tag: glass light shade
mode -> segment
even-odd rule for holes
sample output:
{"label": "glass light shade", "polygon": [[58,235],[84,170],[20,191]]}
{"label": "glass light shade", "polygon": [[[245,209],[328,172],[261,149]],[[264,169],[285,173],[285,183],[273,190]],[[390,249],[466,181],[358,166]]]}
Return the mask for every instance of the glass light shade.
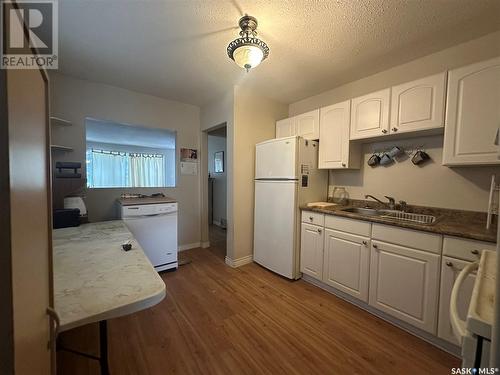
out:
{"label": "glass light shade", "polygon": [[233,54],[233,58],[236,64],[248,71],[252,68],[256,67],[262,62],[264,55],[262,49],[253,45],[243,45],[235,50]]}

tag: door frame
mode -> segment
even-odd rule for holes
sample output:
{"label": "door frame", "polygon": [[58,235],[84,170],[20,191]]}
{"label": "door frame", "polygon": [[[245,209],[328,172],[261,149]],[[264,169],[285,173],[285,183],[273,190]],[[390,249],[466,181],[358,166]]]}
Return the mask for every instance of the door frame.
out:
{"label": "door frame", "polygon": [[[201,244],[202,248],[210,247],[209,234],[209,225],[208,214],[209,214],[208,205],[208,133],[215,130],[225,127],[228,131],[228,126],[227,122],[224,122],[201,131],[201,165],[200,169],[201,187]],[[229,215],[230,203],[228,191],[229,173],[229,166],[233,164],[229,162],[230,156],[228,150],[228,136],[226,136],[226,144],[225,163],[224,167],[226,170],[226,218],[229,219]],[[227,220],[228,224],[226,242],[226,258],[229,256],[230,238],[229,234],[231,223]]]}

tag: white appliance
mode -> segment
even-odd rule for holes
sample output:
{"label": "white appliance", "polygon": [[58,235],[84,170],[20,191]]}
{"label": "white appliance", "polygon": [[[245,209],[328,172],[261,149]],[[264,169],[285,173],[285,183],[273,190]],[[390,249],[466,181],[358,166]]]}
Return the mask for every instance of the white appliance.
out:
{"label": "white appliance", "polygon": [[79,209],[80,211],[80,216],[84,216],[87,215],[87,211],[86,206],[84,202],[83,197],[79,196],[68,196],[64,198],[64,208],[67,209]]}
{"label": "white appliance", "polygon": [[153,204],[122,205],[121,212],[122,219],[141,246],[157,272],[178,267],[177,219],[177,203],[155,203]]}
{"label": "white appliance", "polygon": [[318,142],[306,140],[300,137],[286,137],[263,142],[256,145],[255,180],[254,242],[254,261],[267,268],[281,275],[291,279],[296,279],[300,277],[299,265],[300,247],[300,213],[299,206],[312,201],[325,200],[327,193],[327,170],[318,170]]}
{"label": "white appliance", "polygon": [[[494,313],[494,301],[495,297],[496,281],[497,252],[493,251],[483,250],[480,261],[472,263],[464,268],[458,276],[453,287],[450,302],[450,319],[454,333],[462,346],[462,367],[467,368],[488,368],[495,367],[491,361],[493,352],[491,344],[492,340]],[[469,274],[478,270],[466,319],[465,321],[461,320],[458,313],[457,303],[461,286],[467,278]]]}

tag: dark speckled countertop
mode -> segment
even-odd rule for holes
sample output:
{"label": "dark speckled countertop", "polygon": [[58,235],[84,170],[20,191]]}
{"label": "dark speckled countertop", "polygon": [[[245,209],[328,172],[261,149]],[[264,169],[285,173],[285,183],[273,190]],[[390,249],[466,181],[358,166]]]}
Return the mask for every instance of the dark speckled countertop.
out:
{"label": "dark speckled countertop", "polygon": [[367,207],[381,209],[381,208],[387,209],[388,208],[376,202],[357,200],[350,200],[349,204],[343,206],[342,205],[325,207],[326,208],[302,206],[300,210],[305,210],[343,217],[384,224],[446,235],[496,243],[497,226],[495,221],[492,225],[490,230],[486,230],[486,213],[480,212],[447,209],[419,206],[408,205],[407,212],[432,215],[438,218],[434,224],[427,225],[377,216],[367,216],[356,213],[341,211],[349,207]]}

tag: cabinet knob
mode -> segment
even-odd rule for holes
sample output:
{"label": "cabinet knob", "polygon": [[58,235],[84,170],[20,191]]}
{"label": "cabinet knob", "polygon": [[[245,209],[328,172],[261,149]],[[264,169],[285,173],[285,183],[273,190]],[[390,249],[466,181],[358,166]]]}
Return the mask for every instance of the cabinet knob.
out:
{"label": "cabinet knob", "polygon": [[367,246],[367,241],[363,240],[362,243],[363,245]]}
{"label": "cabinet knob", "polygon": [[309,218],[310,221],[313,221],[313,217],[311,215]]}
{"label": "cabinet knob", "polygon": [[322,231],[322,229],[318,228],[317,231],[319,233],[323,232]]}
{"label": "cabinet knob", "polygon": [[386,129],[382,129],[382,133],[385,133],[383,134],[387,133],[387,130]]}
{"label": "cabinet knob", "polygon": [[394,127],[392,129],[393,132],[397,132],[398,130],[398,128]]}
{"label": "cabinet knob", "polygon": [[475,255],[478,255],[479,253],[479,251],[477,250],[471,250],[471,253]]}
{"label": "cabinet knob", "polygon": [[374,249],[378,249],[378,245],[376,244],[374,244],[372,245]]}
{"label": "cabinet knob", "polygon": [[449,261],[448,260],[445,264],[447,265],[445,266],[452,267],[453,265],[453,263]]}
{"label": "cabinet knob", "polygon": [[346,167],[346,164],[344,163],[342,163],[342,167]]}

